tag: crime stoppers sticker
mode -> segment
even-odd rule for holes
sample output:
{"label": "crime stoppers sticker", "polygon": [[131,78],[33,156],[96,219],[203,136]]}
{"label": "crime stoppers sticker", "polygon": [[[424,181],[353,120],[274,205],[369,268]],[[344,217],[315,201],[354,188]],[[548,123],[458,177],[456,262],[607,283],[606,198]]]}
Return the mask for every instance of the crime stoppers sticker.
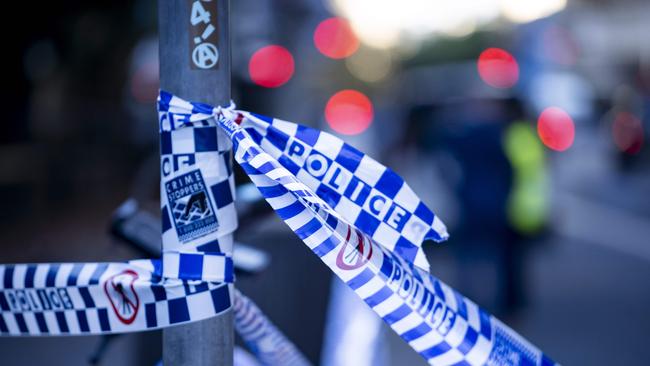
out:
{"label": "crime stoppers sticker", "polygon": [[194,170],[194,171],[181,175],[170,180],[165,183],[165,187],[173,218],[174,223],[179,240],[184,243],[218,230],[218,221],[213,208],[202,176],[200,170]]}
{"label": "crime stoppers sticker", "polygon": [[138,274],[132,270],[126,270],[111,277],[108,281],[104,283],[104,290],[110,302],[112,308],[118,319],[125,324],[131,324],[135,319],[139,310],[140,302],[139,298],[134,289],[133,283],[137,280]]}

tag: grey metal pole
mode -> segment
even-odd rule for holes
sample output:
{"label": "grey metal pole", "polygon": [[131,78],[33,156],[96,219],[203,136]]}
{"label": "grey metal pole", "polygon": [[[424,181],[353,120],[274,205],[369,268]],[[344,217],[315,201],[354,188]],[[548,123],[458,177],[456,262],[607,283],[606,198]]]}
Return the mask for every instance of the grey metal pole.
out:
{"label": "grey metal pole", "polygon": [[[231,75],[229,16],[229,0],[158,0],[160,75],[161,88],[176,94],[185,99],[217,105],[225,105],[230,101]],[[184,365],[208,365],[231,366],[233,362],[233,312],[229,311],[223,315],[204,321],[163,329],[163,362],[165,366]]]}

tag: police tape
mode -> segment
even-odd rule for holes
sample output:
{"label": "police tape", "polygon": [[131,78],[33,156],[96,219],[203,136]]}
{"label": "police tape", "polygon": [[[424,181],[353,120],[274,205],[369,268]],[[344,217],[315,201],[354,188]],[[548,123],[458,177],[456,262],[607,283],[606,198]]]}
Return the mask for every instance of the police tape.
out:
{"label": "police tape", "polygon": [[273,365],[294,366],[308,366],[310,363],[295,345],[290,341],[277,329],[254,303],[249,298],[242,294],[236,289],[234,289],[234,299],[233,303],[234,321],[235,328],[237,332],[242,338],[248,347],[262,365],[275,366]]}
{"label": "police tape", "polygon": [[135,260],[122,263],[64,263],[0,265],[0,276],[2,283],[0,290],[0,335],[10,335],[14,336],[81,335],[130,332],[154,329],[211,318],[230,308],[232,274],[218,282],[206,282],[199,280],[184,280],[162,277],[162,264],[160,260]]}
{"label": "police tape", "polygon": [[[232,291],[232,232],[238,223],[227,215],[219,216],[219,210],[233,210],[232,168],[226,163],[229,145],[215,128],[215,121],[228,134],[235,150],[235,158],[277,213],[312,250],[415,350],[433,365],[496,365],[511,364],[554,365],[552,361],[512,330],[418,266],[428,268],[420,247],[424,238],[443,240],[447,235],[444,226],[395,173],[330,135],[288,122],[273,120],[264,125],[262,116],[185,101],[162,91],[159,100],[159,117],[161,137],[163,260],[114,263],[15,265],[2,266],[0,334],[89,334],[149,329],[205,319],[229,308]],[[265,150],[275,147],[277,159]],[[337,180],[340,175],[348,180]]]}
{"label": "police tape", "polygon": [[264,151],[277,160],[302,182],[326,202],[346,220],[386,248],[397,253],[407,260],[428,271],[429,264],[421,248],[422,240],[429,239],[440,242],[449,238],[445,225],[419,198],[402,178],[389,168],[384,166],[365,154],[331,134],[304,126],[247,112],[241,112],[243,117],[240,126],[245,129]]}
{"label": "police tape", "polygon": [[118,333],[154,329],[211,318],[230,308],[234,275],[232,258],[233,232],[237,226],[237,218],[234,207],[234,180],[229,140],[214,123],[202,123],[173,130],[165,129],[160,122],[161,168],[162,255],[160,260],[138,260],[121,263],[66,263],[0,265],[0,335],[64,335]]}
{"label": "police tape", "polygon": [[184,323],[206,319],[217,315],[228,309],[232,297],[235,326],[238,333],[263,365],[276,365],[299,366],[310,364],[299,350],[277,329],[251,300],[227,284],[198,281],[184,281],[161,278],[160,261],[137,260],[123,263],[69,263],[0,265],[3,288],[0,292],[0,335],[82,335],[120,333],[161,328]]}
{"label": "police tape", "polygon": [[[160,131],[161,181],[160,185],[163,265],[163,276],[172,278],[201,279],[208,281],[218,280],[212,272],[221,263],[212,263],[220,257],[207,257],[204,253],[221,253],[229,259],[232,255],[232,234],[237,227],[237,216],[234,204],[235,183],[232,169],[231,142],[215,124],[205,121],[176,128],[165,121],[172,114],[160,113],[159,127]],[[197,269],[192,277],[183,272],[183,265]],[[173,118],[185,118],[189,115],[175,114]],[[177,259],[179,255],[184,255],[185,262]],[[229,265],[233,262],[229,261],[225,265]]]}
{"label": "police tape", "polygon": [[[350,223],[290,171],[286,160],[275,160],[243,127],[246,115],[230,110],[217,113],[219,123],[232,139],[235,152],[235,158],[280,217],[331,270],[357,293],[399,336],[432,365],[556,365],[553,361],[511,329],[427,272],[417,267],[395,251],[388,250]],[[194,119],[209,118],[196,114]],[[173,105],[176,97],[170,97]]]}
{"label": "police tape", "polygon": [[[222,110],[237,119],[240,125],[260,148],[278,161],[295,176],[346,219],[386,248],[399,254],[409,261],[428,271],[429,265],[421,248],[422,240],[429,239],[443,242],[448,236],[445,225],[418,197],[398,174],[333,135],[308,127],[243,111],[235,113],[232,108]],[[158,102],[159,118],[162,130],[175,131],[185,126],[205,125],[223,109],[199,103],[189,102],[161,90]]]}

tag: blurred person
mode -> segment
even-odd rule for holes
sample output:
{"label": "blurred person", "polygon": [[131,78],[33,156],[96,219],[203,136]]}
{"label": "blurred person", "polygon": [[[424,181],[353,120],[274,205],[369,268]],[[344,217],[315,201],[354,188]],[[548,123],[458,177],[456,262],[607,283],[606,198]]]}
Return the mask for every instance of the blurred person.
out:
{"label": "blurred person", "polygon": [[506,213],[509,227],[509,237],[505,244],[504,260],[506,264],[504,302],[507,311],[516,311],[526,300],[523,266],[523,260],[527,249],[531,242],[537,240],[545,234],[547,230],[549,211],[549,186],[544,148],[537,136],[532,123],[517,120],[507,126],[502,141],[504,151],[512,168],[513,175],[512,186],[507,201]]}
{"label": "blurred person", "polygon": [[524,117],[521,104],[516,98],[483,97],[454,98],[417,109],[412,115],[406,138],[409,144],[415,143],[421,150],[447,158],[438,161],[442,175],[456,199],[457,215],[450,240],[445,244],[458,261],[458,289],[492,311],[505,315],[512,314],[525,303],[525,252],[529,241],[544,232],[548,215],[546,169],[543,149],[531,125],[526,122],[514,122]]}
{"label": "blurred person", "polygon": [[[602,118],[602,124],[603,134],[609,138],[616,155],[619,168],[624,171],[638,170],[641,161],[646,134],[648,117],[646,112],[650,103],[650,98],[643,94],[642,85],[632,84],[636,76],[633,72],[628,81],[615,89],[611,98],[611,107]],[[636,67],[630,68],[636,71]]]}
{"label": "blurred person", "polygon": [[481,100],[469,101],[440,106],[434,118],[444,124],[443,147],[449,153],[459,167],[460,175],[453,187],[459,206],[458,228],[454,231],[455,238],[449,242],[461,264],[460,287],[466,290],[469,295],[488,308],[502,310],[505,306],[504,298],[515,297],[509,293],[519,290],[508,286],[514,284],[506,278],[511,266],[509,259],[510,245],[506,207],[507,199],[512,186],[512,169],[502,149],[501,140],[505,124],[501,114],[501,106],[499,102]]}

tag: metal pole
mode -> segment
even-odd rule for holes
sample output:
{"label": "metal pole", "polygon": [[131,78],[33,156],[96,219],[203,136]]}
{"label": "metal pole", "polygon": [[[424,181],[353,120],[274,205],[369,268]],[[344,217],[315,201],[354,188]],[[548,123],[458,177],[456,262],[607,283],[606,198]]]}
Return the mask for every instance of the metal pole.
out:
{"label": "metal pole", "polygon": [[[229,0],[158,0],[159,30],[160,80],[161,88],[176,94],[185,99],[217,105],[226,105],[230,100],[230,63]],[[165,366],[184,365],[208,365],[231,366],[233,362],[233,312],[229,311],[223,315],[204,321],[163,329],[163,362]]]}

